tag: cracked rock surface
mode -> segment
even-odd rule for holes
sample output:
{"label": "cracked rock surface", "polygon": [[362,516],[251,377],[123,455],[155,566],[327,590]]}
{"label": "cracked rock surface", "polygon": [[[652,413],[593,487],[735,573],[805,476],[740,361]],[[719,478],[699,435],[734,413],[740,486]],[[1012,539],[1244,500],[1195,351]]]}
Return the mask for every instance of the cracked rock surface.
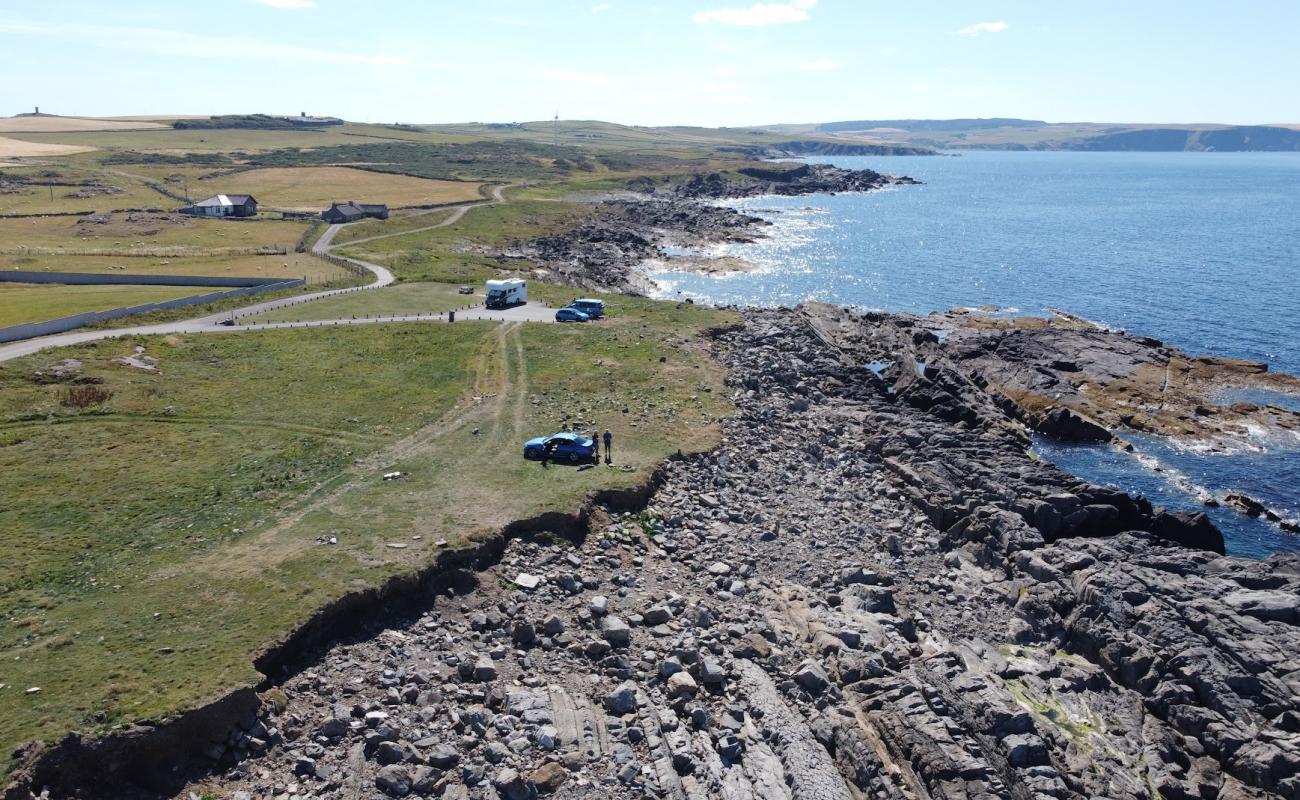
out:
{"label": "cracked rock surface", "polygon": [[[955,372],[889,385],[793,311],[761,311],[717,339],[737,406],[716,452],[670,462],[647,508],[636,515],[595,514],[590,532],[578,542],[542,534],[509,542],[499,562],[477,574],[473,590],[430,598],[424,612],[337,645],[282,685],[257,722],[223,741],[225,769],[185,791],[237,798],[762,798],[1300,798],[1300,559],[1283,555],[1256,562],[1222,556],[1204,519],[1160,513],[1139,499],[1089,485],[1026,456],[1024,430],[973,384]],[[532,590],[511,583],[521,571],[542,577]]]}

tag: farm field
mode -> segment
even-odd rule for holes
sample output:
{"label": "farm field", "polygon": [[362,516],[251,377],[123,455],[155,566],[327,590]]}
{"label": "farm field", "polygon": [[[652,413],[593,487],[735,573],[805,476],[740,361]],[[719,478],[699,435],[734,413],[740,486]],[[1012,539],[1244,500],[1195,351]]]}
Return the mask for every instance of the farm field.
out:
{"label": "farm field", "polygon": [[0,134],[12,132],[52,132],[157,129],[167,127],[156,122],[137,120],[133,121],[44,115],[30,116],[0,117]]}
{"label": "farm field", "polygon": [[206,275],[233,277],[307,277],[311,283],[329,282],[353,274],[347,270],[307,254],[290,253],[286,255],[220,257],[149,257],[77,256],[73,257],[0,255],[0,271],[22,270],[141,274]]}
{"label": "farm field", "polygon": [[68,286],[53,284],[23,284],[0,282],[0,327],[37,322],[90,311],[99,311],[125,306],[157,302],[214,291],[203,287],[155,286],[142,285]]}
{"label": "farm field", "polygon": [[[458,293],[458,284],[421,282],[417,283],[399,283],[376,290],[340,295],[302,305],[276,309],[253,316],[239,318],[239,324],[308,320],[318,320],[439,313],[482,301],[482,294],[464,295]],[[481,286],[475,286],[476,291],[481,293]]]}
{"label": "farm field", "polygon": [[341,254],[381,263],[403,280],[438,280],[470,283],[492,276],[500,265],[496,260],[473,252],[482,247],[501,247],[516,239],[535,236],[560,229],[590,212],[589,204],[540,200],[513,200],[507,204],[482,206],[469,211],[454,225],[346,246],[338,250]]}
{"label": "farm field", "polygon": [[[622,316],[599,326],[509,325],[470,322],[453,325],[377,325],[115,340],[48,352],[0,365],[0,470],[14,477],[0,486],[0,610],[11,623],[0,629],[0,681],[12,687],[41,686],[39,694],[0,690],[0,746],[8,749],[30,736],[57,736],[70,728],[96,730],[193,705],[221,690],[255,680],[252,657],[333,597],[429,562],[442,548],[497,533],[504,523],[549,510],[573,511],[593,489],[637,485],[668,453],[708,449],[718,438],[717,419],[727,411],[720,370],[693,341],[701,330],[732,321],[723,311],[626,298]],[[545,469],[517,456],[523,438],[566,427],[614,429],[624,469]],[[83,409],[74,406],[66,385],[39,385],[31,373],[70,356],[81,359],[108,398]],[[139,345],[158,360],[159,372],[146,372],[110,363]],[[398,481],[379,480],[388,470],[404,473]]]}
{"label": "farm field", "polygon": [[28,248],[77,250],[94,249],[125,250],[183,246],[196,248],[281,247],[292,250],[305,227],[305,222],[264,219],[234,220],[206,219],[173,213],[109,212],[81,217],[45,217],[0,219],[0,253],[11,254]]}
{"label": "farm field", "polygon": [[471,137],[410,129],[398,129],[387,126],[351,123],[319,129],[176,129],[168,127],[146,130],[63,132],[14,132],[7,136],[27,142],[67,145],[88,148],[166,152],[227,152],[236,150],[254,152],[286,148],[309,148],[380,141],[410,141],[435,143],[464,141]]}
{"label": "farm field", "polygon": [[[7,167],[0,169],[0,215],[101,211],[131,208],[173,208],[182,204],[147,187],[139,179],[108,170],[75,166],[49,166],[37,167],[28,165],[21,167]],[[4,157],[3,144],[0,140],[0,157]],[[47,180],[59,184],[74,184],[48,186]]]}
{"label": "farm field", "polygon": [[0,158],[35,158],[63,156],[92,151],[94,147],[82,145],[34,142],[0,136]]}
{"label": "farm field", "polygon": [[437,209],[435,210],[416,210],[393,213],[387,220],[370,219],[348,224],[339,230],[332,241],[335,247],[361,239],[379,236],[388,236],[437,225],[456,213],[456,209]]}
{"label": "farm field", "polygon": [[385,203],[390,206],[405,206],[461,202],[483,198],[477,183],[432,180],[388,173],[380,173],[345,167],[259,168],[203,181],[191,186],[191,195],[204,196],[219,193],[253,194],[262,206],[269,208],[302,211],[321,211],[333,201],[351,200],[367,203]]}

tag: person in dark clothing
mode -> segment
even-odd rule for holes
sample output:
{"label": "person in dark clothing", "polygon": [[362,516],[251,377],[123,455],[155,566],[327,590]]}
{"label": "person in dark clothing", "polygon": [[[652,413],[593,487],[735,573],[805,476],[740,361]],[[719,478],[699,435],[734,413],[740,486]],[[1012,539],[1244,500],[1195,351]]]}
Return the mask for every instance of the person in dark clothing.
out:
{"label": "person in dark clothing", "polygon": [[545,469],[549,467],[549,462],[553,456],[555,447],[555,442],[549,441],[543,446],[542,465]]}
{"label": "person in dark clothing", "polygon": [[603,434],[603,439],[605,451],[605,464],[612,464],[612,432],[606,429]]}

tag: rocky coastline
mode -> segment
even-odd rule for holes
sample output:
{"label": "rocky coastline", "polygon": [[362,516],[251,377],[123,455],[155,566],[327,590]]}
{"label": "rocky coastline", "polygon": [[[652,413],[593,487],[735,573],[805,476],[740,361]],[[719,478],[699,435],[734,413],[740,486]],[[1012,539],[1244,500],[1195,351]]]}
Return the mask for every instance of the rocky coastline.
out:
{"label": "rocky coastline", "polygon": [[[537,531],[506,540],[497,559],[422,596],[418,613],[398,618],[378,616],[263,692],[259,714],[213,737],[210,763],[174,796],[238,798],[806,798],[1300,798],[1300,556],[1278,556],[1260,561],[1224,557],[1221,537],[1202,515],[1166,513],[1124,493],[1089,485],[1027,455],[1025,423],[992,392],[943,362],[892,375],[872,369],[846,331],[889,325],[906,332],[907,317],[861,316],[830,306],[746,312],[739,327],[716,333],[715,354],[728,367],[735,413],[723,421],[724,443],[712,454],[671,460],[640,511],[593,508],[585,530]],[[127,796],[56,785],[52,797]]]}
{"label": "rocky coastline", "polygon": [[[1267,363],[1192,354],[1153,338],[1108,329],[1059,310],[1050,317],[1002,317],[967,311],[925,314],[845,314],[833,306],[811,305],[810,314],[829,337],[864,361],[881,364],[882,375],[906,385],[945,368],[981,389],[1003,411],[1032,430],[1057,441],[1110,443],[1131,450],[1124,437],[1134,434],[1153,434],[1219,452],[1261,451],[1271,447],[1292,448],[1300,444],[1300,411],[1277,404],[1218,401],[1227,392],[1253,391],[1300,397],[1300,377],[1269,371]],[[1293,532],[1300,532],[1300,521],[1269,508],[1243,492],[1202,496],[1205,506],[1224,504]]]}
{"label": "rocky coastline", "polygon": [[[504,263],[518,260],[540,265],[539,277],[564,282],[590,290],[642,295],[651,294],[655,288],[643,269],[646,262],[667,260],[666,247],[696,248],[720,243],[752,241],[764,235],[768,220],[721,205],[719,201],[770,195],[789,196],[878,190],[895,185],[917,184],[912,178],[887,176],[871,170],[850,170],[822,164],[774,164],[742,168],[732,173],[699,173],[677,182],[660,182],[645,176],[630,181],[625,192],[595,200],[593,212],[572,227],[557,233],[514,242],[492,254]],[[682,269],[710,271],[735,271],[736,264],[719,265],[687,259],[672,262]]]}

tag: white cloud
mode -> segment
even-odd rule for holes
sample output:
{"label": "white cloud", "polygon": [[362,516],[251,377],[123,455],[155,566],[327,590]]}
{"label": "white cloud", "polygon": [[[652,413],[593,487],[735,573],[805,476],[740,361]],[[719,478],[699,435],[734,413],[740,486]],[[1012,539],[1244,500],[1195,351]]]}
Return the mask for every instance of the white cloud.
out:
{"label": "white cloud", "polygon": [[63,24],[17,23],[0,21],[0,32],[39,35],[85,43],[90,45],[172,56],[230,60],[309,62],[377,66],[411,65],[412,59],[395,55],[354,53],[293,45],[245,37],[205,36],[189,32],[155,28],[84,24]]}
{"label": "white cloud", "polygon": [[835,62],[828,58],[815,59],[815,60],[799,64],[798,69],[802,71],[813,72],[820,72],[836,70],[838,66]]}
{"label": "white cloud", "polygon": [[253,0],[253,2],[266,6],[279,9],[296,9],[317,8],[317,3],[312,0]]}
{"label": "white cloud", "polygon": [[696,24],[712,24],[743,26],[762,26],[806,21],[810,19],[809,11],[815,6],[817,0],[793,0],[787,3],[757,3],[747,8],[724,8],[698,12],[691,17]]}
{"label": "white cloud", "polygon": [[1009,27],[1007,23],[1002,21],[994,22],[981,22],[966,27],[959,30],[958,34],[964,36],[977,36],[983,33],[997,33],[1005,30]]}
{"label": "white cloud", "polygon": [[598,14],[609,10],[611,6],[609,3],[599,3],[592,6],[590,11],[595,14]]}

